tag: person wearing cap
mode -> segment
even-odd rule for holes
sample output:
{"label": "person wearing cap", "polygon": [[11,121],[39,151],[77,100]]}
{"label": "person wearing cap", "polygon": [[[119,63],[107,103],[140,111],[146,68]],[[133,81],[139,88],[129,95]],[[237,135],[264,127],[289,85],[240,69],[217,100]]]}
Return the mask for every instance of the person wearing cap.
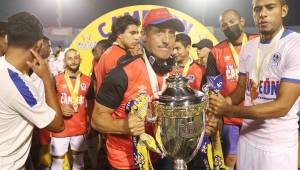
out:
{"label": "person wearing cap", "polygon": [[198,56],[197,62],[205,68],[206,68],[207,63],[207,59],[210,52],[213,46],[213,42],[211,40],[207,39],[203,39],[199,41],[199,42],[192,45],[193,48],[196,48],[197,52],[197,56]]}
{"label": "person wearing cap", "polygon": [[[146,131],[154,134],[153,127],[136,116],[125,112],[125,106],[136,98],[142,89],[152,99],[158,96],[161,92],[163,88],[163,80],[171,70],[175,60],[171,56],[175,42],[175,31],[181,32],[184,31],[184,27],[180,20],[175,17],[165,8],[158,8],[150,10],[143,20],[142,38],[143,42],[143,56],[133,56],[129,53],[122,57],[115,66],[105,77],[97,94],[95,106],[92,116],[92,126],[97,130],[106,134],[107,139],[106,143],[108,155],[108,159],[113,169],[139,169],[135,164],[132,136],[138,136]],[[159,159],[157,156],[154,160],[154,169],[161,170],[165,170],[172,169],[172,162],[166,159]],[[207,128],[208,132],[213,128]]]}
{"label": "person wearing cap", "polygon": [[6,36],[7,32],[7,24],[6,22],[2,22],[1,20],[0,25],[0,57],[4,55],[7,49],[7,40]]}
{"label": "person wearing cap", "polygon": [[[173,53],[173,57],[175,57],[177,64],[179,67],[179,72],[184,76],[189,79],[189,84],[191,88],[198,90],[200,90],[202,78],[203,78],[203,68],[199,64],[195,62],[193,58],[190,54],[191,44],[191,39],[188,35],[184,33],[181,33],[176,35],[175,45],[174,48]],[[177,70],[173,70],[174,73]]]}
{"label": "person wearing cap", "polygon": [[[244,33],[245,20],[235,9],[229,9],[224,11],[220,18],[221,28],[224,34],[228,38],[213,47],[211,51],[212,55],[209,55],[207,65],[207,76],[216,76],[215,72],[220,75],[221,75],[223,84],[223,90],[221,90],[221,94],[225,96],[229,95],[233,92],[237,85],[238,76],[239,70],[239,54],[241,49],[248,40],[256,37],[256,35],[252,35]],[[225,159],[225,163],[228,167],[232,168],[235,166],[237,149],[237,144],[239,136],[242,123],[242,119],[238,118],[232,118],[224,117],[224,122],[222,135],[223,147]],[[241,106],[243,103],[241,101]]]}

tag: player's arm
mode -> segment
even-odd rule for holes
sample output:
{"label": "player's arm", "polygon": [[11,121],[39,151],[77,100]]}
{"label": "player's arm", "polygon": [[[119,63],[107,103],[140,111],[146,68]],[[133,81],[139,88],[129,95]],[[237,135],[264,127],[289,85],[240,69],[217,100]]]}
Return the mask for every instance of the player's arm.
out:
{"label": "player's arm", "polygon": [[57,100],[55,89],[53,80],[49,71],[47,63],[34,51],[32,49],[32,55],[34,58],[33,62],[27,62],[28,66],[43,80],[45,92],[46,102],[50,108],[51,107],[56,113],[54,118],[52,121],[46,128],[50,131],[56,132],[61,131],[64,129],[64,125],[62,113],[60,106]]}
{"label": "player's arm", "polygon": [[300,84],[286,81],[282,81],[280,85],[277,97],[274,101],[256,105],[250,106],[236,106],[228,104],[223,97],[219,96],[211,96],[211,107],[215,113],[219,113],[225,115],[229,117],[237,117],[249,119],[259,119],[276,118],[285,116],[289,111],[293,105],[296,101],[300,94]]}
{"label": "player's arm", "polygon": [[123,134],[138,135],[144,132],[144,121],[133,115],[129,114],[126,118],[122,119],[117,119],[112,116],[113,112],[118,108],[121,103],[124,94],[127,88],[127,80],[128,82],[127,76],[124,72],[116,69],[114,69],[106,75],[104,79],[97,95],[95,104],[92,115],[92,119],[91,123],[93,128],[100,132],[104,133]]}
{"label": "player's arm", "polygon": [[234,105],[238,105],[244,100],[246,88],[246,76],[244,74],[240,74],[238,78],[238,81],[237,86],[234,91],[230,94],[231,95],[225,98],[228,103]]}

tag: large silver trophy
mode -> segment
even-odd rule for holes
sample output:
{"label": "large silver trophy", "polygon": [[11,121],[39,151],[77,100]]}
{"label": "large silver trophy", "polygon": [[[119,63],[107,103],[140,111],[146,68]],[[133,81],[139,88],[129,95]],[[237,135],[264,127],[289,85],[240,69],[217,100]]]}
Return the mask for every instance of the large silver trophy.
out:
{"label": "large silver trophy", "polygon": [[167,88],[164,92],[153,104],[153,111],[157,117],[158,134],[157,135],[158,141],[161,141],[161,148],[166,155],[174,160],[174,170],[186,170],[187,167],[186,163],[192,160],[195,155],[197,154],[203,140],[205,124],[205,112],[207,104],[207,95],[205,95],[199,91],[193,90],[187,86],[188,80],[181,75],[177,74],[167,79]]}

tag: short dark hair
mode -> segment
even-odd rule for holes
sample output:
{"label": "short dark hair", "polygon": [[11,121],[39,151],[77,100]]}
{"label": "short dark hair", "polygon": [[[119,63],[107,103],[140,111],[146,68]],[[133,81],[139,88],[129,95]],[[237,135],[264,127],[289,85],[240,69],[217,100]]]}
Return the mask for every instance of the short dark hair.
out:
{"label": "short dark hair", "polygon": [[65,58],[69,52],[75,52],[80,53],[75,49],[73,48],[69,48],[69,50],[68,48],[64,54]]}
{"label": "short dark hair", "polygon": [[224,11],[223,10],[222,16],[221,14],[220,18],[224,16],[226,14],[230,12],[234,13],[237,18],[242,18],[242,17],[238,11],[234,9],[228,9]]}
{"label": "short dark hair", "polygon": [[176,39],[175,42],[181,42],[184,47],[188,47],[186,46],[191,45],[191,39],[187,34],[181,33],[176,35]]}
{"label": "short dark hair", "polygon": [[140,21],[129,15],[125,15],[117,18],[116,19],[113,23],[111,29],[111,33],[109,37],[109,39],[112,43],[113,42],[117,39],[118,35],[124,33],[127,28],[129,25],[133,25],[140,26]]}
{"label": "short dark hair", "polygon": [[43,37],[43,27],[39,20],[33,15],[27,12],[21,12],[9,17],[8,20],[7,29],[8,45],[16,46],[28,49],[34,46],[35,43]]}
{"label": "short dark hair", "polygon": [[108,49],[108,48],[112,46],[112,42],[107,39],[103,39],[103,40],[98,41],[96,45],[93,49],[97,47],[101,47],[104,51]]}
{"label": "short dark hair", "polygon": [[281,5],[286,5],[287,3],[287,1],[285,0],[280,0]]}
{"label": "short dark hair", "polygon": [[4,37],[7,33],[7,22],[4,22],[0,21],[0,37]]}
{"label": "short dark hair", "polygon": [[51,40],[46,36],[44,35],[42,38],[44,42],[47,42]]}

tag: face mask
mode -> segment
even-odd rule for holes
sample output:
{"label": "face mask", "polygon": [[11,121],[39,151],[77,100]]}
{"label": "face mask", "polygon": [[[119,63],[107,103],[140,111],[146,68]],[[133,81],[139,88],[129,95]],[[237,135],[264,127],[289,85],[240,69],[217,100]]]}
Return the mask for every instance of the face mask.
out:
{"label": "face mask", "polygon": [[229,27],[228,27],[223,31],[225,35],[229,40],[229,41],[233,41],[237,40],[240,36],[242,32],[242,31],[239,26],[240,25],[236,24],[234,25],[233,25]]}
{"label": "face mask", "polygon": [[149,61],[152,66],[152,67],[155,72],[155,73],[160,74],[165,74],[171,71],[173,66],[174,66],[176,61],[175,62],[175,58],[171,57],[166,60],[160,60],[151,55],[147,55]]}

